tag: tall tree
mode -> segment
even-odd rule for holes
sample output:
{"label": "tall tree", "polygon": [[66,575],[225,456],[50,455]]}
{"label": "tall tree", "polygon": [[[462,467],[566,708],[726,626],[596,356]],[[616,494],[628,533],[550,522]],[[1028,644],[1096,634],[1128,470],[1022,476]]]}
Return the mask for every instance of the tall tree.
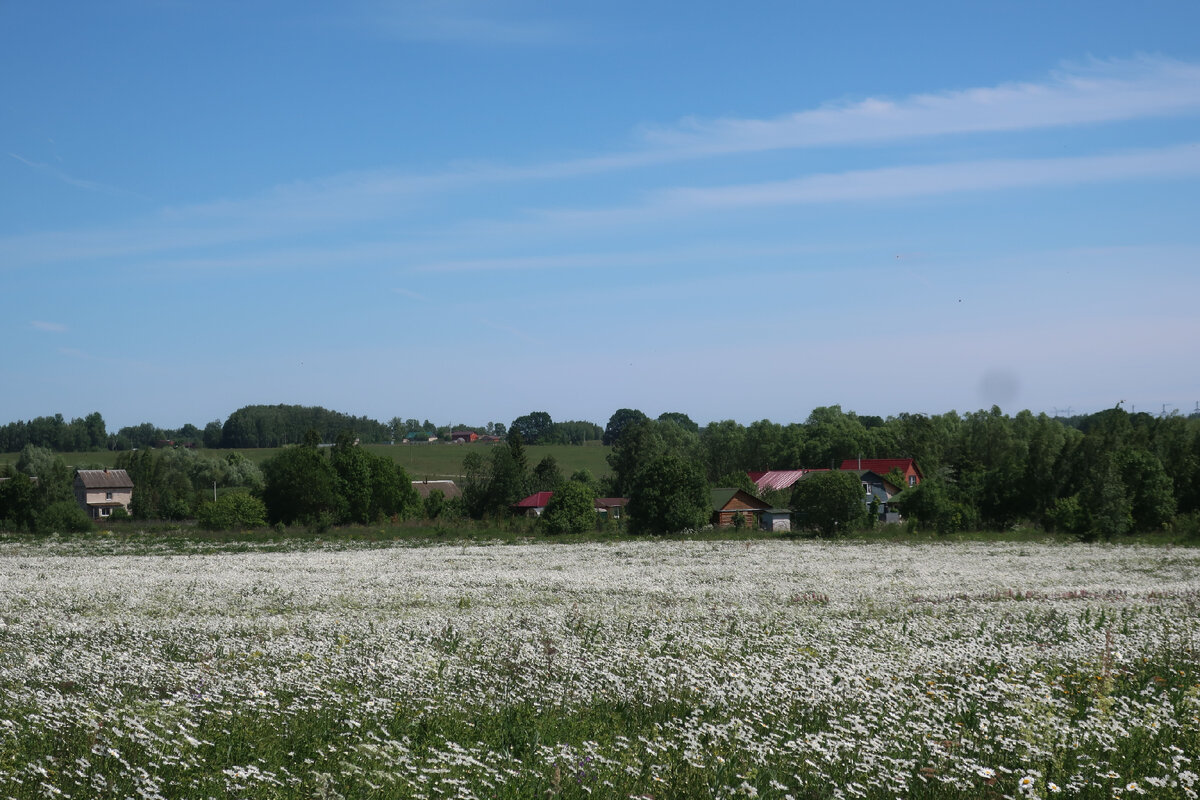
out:
{"label": "tall tree", "polygon": [[338,491],[339,476],[328,459],[316,447],[294,446],[285,448],[262,464],[265,483],[263,495],[270,521],[290,524],[294,522],[315,523],[335,521],[344,517],[344,500]]}
{"label": "tall tree", "polygon": [[538,444],[551,433],[553,425],[550,415],[546,412],[531,412],[514,420],[509,427],[508,437],[511,439],[515,434],[519,434],[526,444]]}
{"label": "tall tree", "polygon": [[801,526],[815,528],[825,537],[847,532],[866,518],[865,494],[857,474],[847,471],[831,470],[833,471],[811,473],[796,484],[793,490],[791,504]]}
{"label": "tall tree", "polygon": [[670,533],[703,527],[707,523],[712,511],[709,487],[698,467],[671,454],[663,454],[654,459],[638,472],[629,493],[630,530],[634,533]]}
{"label": "tall tree", "polygon": [[601,440],[603,445],[610,446],[615,444],[626,428],[633,424],[649,421],[647,415],[636,409],[623,408],[618,410],[610,417]]}
{"label": "tall tree", "polygon": [[543,514],[543,522],[549,534],[583,533],[595,527],[597,514],[594,503],[595,495],[594,487],[585,483],[570,480],[561,484],[554,492]]}

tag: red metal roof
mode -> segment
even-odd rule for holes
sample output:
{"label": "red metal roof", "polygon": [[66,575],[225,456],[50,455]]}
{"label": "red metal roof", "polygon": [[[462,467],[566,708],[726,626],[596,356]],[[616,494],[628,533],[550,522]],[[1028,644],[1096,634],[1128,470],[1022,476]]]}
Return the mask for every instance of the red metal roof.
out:
{"label": "red metal roof", "polygon": [[541,508],[546,506],[554,492],[546,491],[542,491],[531,495],[514,504],[513,508]]}
{"label": "red metal roof", "polygon": [[748,473],[749,477],[759,489],[779,490],[790,488],[805,475],[812,472],[828,470],[802,469],[796,470],[775,470]]}
{"label": "red metal roof", "polygon": [[882,477],[893,469],[899,469],[903,474],[911,468],[918,476],[922,475],[913,458],[866,458],[860,459],[854,458],[844,460],[840,466],[840,470],[856,470],[860,469],[873,471]]}

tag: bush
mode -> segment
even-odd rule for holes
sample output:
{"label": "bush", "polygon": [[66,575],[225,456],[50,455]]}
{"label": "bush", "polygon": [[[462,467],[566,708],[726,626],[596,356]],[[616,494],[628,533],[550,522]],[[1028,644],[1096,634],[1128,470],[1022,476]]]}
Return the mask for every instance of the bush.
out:
{"label": "bush", "polygon": [[856,473],[847,471],[815,472],[796,484],[793,490],[791,504],[803,526],[815,528],[824,536],[832,536],[838,533],[846,533],[866,520],[867,511],[861,481]]}
{"label": "bush", "polygon": [[556,490],[550,499],[544,513],[543,518],[547,532],[552,534],[569,533],[582,533],[595,527],[597,515],[594,502],[595,497],[594,490],[590,485],[575,481],[567,481]]}
{"label": "bush", "polygon": [[37,516],[36,530],[40,533],[78,533],[87,532],[93,530],[93,524],[85,511],[72,501],[59,501],[49,506]]}
{"label": "bush", "polygon": [[198,514],[198,522],[201,527],[210,530],[219,530],[240,529],[261,527],[266,525],[266,505],[259,499],[243,492],[234,492],[222,496],[216,500],[204,503]]}

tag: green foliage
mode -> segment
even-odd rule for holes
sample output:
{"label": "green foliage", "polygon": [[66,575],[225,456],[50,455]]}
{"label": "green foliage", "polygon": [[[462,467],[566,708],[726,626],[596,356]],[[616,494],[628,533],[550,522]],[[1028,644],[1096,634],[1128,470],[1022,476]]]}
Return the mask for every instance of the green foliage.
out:
{"label": "green foliage", "polygon": [[60,413],[50,417],[40,417],[27,421],[19,421],[0,426],[0,452],[18,452],[28,445],[59,451],[80,451],[105,449],[108,439],[103,419],[97,411],[82,418],[75,418],[68,423]]}
{"label": "green foliage", "polygon": [[307,431],[314,430],[320,442],[336,442],[339,433],[355,430],[363,442],[389,442],[393,432],[389,426],[366,417],[356,417],[318,407],[309,407],[290,405],[254,405],[241,408],[231,414],[224,424],[222,431],[221,446],[227,448],[275,447],[303,442]]}
{"label": "green foliage", "polygon": [[528,495],[530,481],[522,438],[518,431],[510,434],[508,445],[491,448],[487,459],[478,451],[470,451],[463,459],[463,502],[468,514],[477,519],[507,513],[509,507]]}
{"label": "green foliage", "polygon": [[707,471],[707,477],[715,483],[721,476],[746,469],[743,455],[745,448],[745,428],[732,420],[709,423],[700,434]]}
{"label": "green foliage", "polygon": [[554,492],[543,514],[543,522],[548,533],[557,534],[581,533],[595,528],[597,516],[594,503],[596,495],[593,487],[585,483],[573,481],[567,481],[559,486]]}
{"label": "green foliage", "polygon": [[745,471],[735,471],[719,477],[714,481],[714,485],[720,487],[741,489],[756,497],[760,497],[760,491],[756,485]]}
{"label": "green foliage", "polygon": [[529,486],[530,492],[549,491],[555,491],[563,482],[563,476],[553,455],[546,455],[534,468]]}
{"label": "green foliage", "polygon": [[518,434],[525,443],[532,444],[545,443],[554,425],[548,412],[531,412],[512,421],[508,434],[510,441],[514,435]]}
{"label": "green foliage", "polygon": [[298,522],[306,523],[323,518],[340,518],[343,514],[344,500],[338,492],[338,475],[330,461],[315,447],[297,446],[284,449],[262,465],[265,482],[263,496],[270,523],[281,522],[288,525]]}
{"label": "green foliage", "polygon": [[270,522],[299,522],[323,531],[333,524],[355,523],[364,524],[387,518],[405,518],[422,513],[420,498],[404,469],[389,459],[369,452],[357,444],[354,433],[347,431],[340,434],[327,459],[321,448],[306,445],[286,449],[262,465],[266,483],[263,494]]}
{"label": "green foliage", "polygon": [[73,501],[57,501],[37,515],[36,529],[40,533],[46,534],[53,533],[78,533],[87,532],[93,529],[93,524],[83,509]]}
{"label": "green foliage", "polygon": [[678,426],[684,430],[698,435],[700,431],[698,424],[693,421],[687,414],[680,412],[664,412],[656,420],[660,422],[671,422]]}
{"label": "green foliage", "polygon": [[904,516],[924,530],[931,530],[943,535],[968,529],[978,524],[974,507],[958,500],[942,475],[928,477],[917,486],[906,490],[892,500],[899,505]]}
{"label": "green foliage", "polygon": [[444,493],[439,489],[432,489],[424,500],[423,509],[425,517],[432,520],[440,517],[446,509],[446,501]]}
{"label": "green foliage", "polygon": [[634,533],[669,533],[702,527],[707,524],[712,511],[708,486],[699,468],[693,463],[668,453],[657,456],[635,474],[629,492],[630,531]]}
{"label": "green foliage", "polygon": [[581,445],[586,443],[600,441],[604,430],[594,423],[585,421],[566,421],[553,423],[549,431],[539,440],[539,444],[560,444]]}
{"label": "green foliage", "polygon": [[791,504],[801,525],[815,529],[826,536],[848,531],[865,521],[867,511],[861,481],[855,472],[832,471],[811,473],[796,484],[793,490]]}
{"label": "green foliage", "polygon": [[198,516],[198,525],[208,530],[227,530],[256,528],[265,526],[267,522],[267,510],[265,504],[258,498],[244,492],[236,491],[221,496],[215,501],[206,502],[201,506]]}
{"label": "green foliage", "polygon": [[601,440],[604,445],[613,446],[619,440],[625,429],[634,424],[648,421],[648,417],[639,410],[624,408],[617,410],[610,418],[605,429]]}
{"label": "green foliage", "polygon": [[1076,494],[1071,496],[1057,498],[1045,515],[1046,521],[1053,530],[1076,534],[1082,534],[1087,531],[1089,523],[1088,515],[1080,500],[1080,496]]}
{"label": "green foliage", "polygon": [[139,519],[184,519],[194,516],[204,501],[212,498],[214,488],[241,488],[253,493],[261,491],[264,481],[261,469],[255,463],[237,453],[229,453],[224,458],[188,448],[171,448],[160,450],[140,450],[120,453],[115,460],[117,468],[126,469],[134,484],[131,512]]}
{"label": "green foliage", "polygon": [[30,476],[24,472],[11,471],[0,484],[0,521],[3,521],[6,529],[21,531],[34,531],[38,509],[35,498],[36,489]]}

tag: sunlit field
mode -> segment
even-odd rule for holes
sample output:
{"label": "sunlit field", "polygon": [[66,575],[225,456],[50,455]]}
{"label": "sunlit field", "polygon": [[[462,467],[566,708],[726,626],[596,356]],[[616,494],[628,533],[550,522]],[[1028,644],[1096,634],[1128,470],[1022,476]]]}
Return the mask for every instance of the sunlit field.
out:
{"label": "sunlit field", "polygon": [[605,544],[394,547],[308,545],[293,552],[215,552],[192,555],[97,553],[87,539],[0,544],[0,798],[459,798],[708,797],[812,798],[1197,797],[1200,750],[1200,550],[1133,546],[649,541]]}

